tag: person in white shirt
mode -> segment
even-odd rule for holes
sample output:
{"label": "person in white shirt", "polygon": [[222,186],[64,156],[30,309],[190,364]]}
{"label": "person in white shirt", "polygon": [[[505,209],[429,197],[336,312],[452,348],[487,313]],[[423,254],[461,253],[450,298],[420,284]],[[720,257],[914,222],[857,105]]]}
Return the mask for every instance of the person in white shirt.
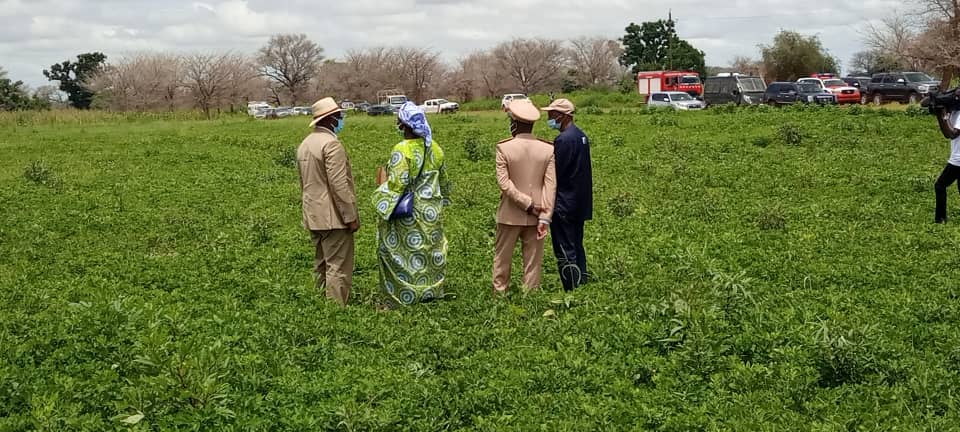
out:
{"label": "person in white shirt", "polygon": [[[946,139],[951,139],[951,155],[943,171],[935,184],[936,201],[935,220],[936,223],[945,223],[947,220],[947,189],[956,181],[960,178],[960,111],[949,111],[941,108],[935,112],[941,131]],[[958,190],[960,190],[960,184],[958,184]]]}

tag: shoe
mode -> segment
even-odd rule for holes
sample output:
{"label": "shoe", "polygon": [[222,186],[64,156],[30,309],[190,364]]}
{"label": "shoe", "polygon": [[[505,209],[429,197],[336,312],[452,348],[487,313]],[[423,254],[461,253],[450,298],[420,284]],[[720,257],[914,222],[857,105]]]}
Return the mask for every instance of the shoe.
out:
{"label": "shoe", "polygon": [[947,219],[936,219],[935,222],[935,224],[945,224],[947,221]]}

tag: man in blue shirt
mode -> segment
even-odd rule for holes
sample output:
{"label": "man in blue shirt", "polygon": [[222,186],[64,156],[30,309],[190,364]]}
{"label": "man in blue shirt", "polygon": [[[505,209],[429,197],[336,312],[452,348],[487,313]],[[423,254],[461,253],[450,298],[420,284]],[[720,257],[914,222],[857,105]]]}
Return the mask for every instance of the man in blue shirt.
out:
{"label": "man in blue shirt", "polygon": [[593,204],[592,173],[589,138],[574,124],[575,105],[567,99],[557,99],[544,109],[548,114],[548,126],[561,132],[554,142],[554,149],[557,183],[557,193],[554,214],[551,228],[553,247],[557,260],[562,283],[565,290],[570,291],[587,282],[588,276],[586,258],[583,242],[585,221],[591,220]]}

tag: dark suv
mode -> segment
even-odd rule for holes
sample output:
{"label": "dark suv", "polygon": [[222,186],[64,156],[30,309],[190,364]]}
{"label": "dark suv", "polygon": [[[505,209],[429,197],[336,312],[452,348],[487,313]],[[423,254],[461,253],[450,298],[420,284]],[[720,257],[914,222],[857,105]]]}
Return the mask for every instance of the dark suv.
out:
{"label": "dark suv", "polygon": [[936,93],[939,89],[939,82],[922,72],[894,72],[874,74],[865,92],[862,92],[861,103],[872,102],[877,105],[890,101],[895,101],[913,104],[919,103],[928,93]]}
{"label": "dark suv", "polygon": [[769,105],[784,105],[798,103],[836,104],[836,96],[814,83],[774,82],[769,85],[764,95],[763,102]]}
{"label": "dark suv", "polygon": [[870,81],[871,81],[871,77],[857,76],[849,76],[841,79],[849,86],[855,87],[863,93],[867,92],[867,87]]}

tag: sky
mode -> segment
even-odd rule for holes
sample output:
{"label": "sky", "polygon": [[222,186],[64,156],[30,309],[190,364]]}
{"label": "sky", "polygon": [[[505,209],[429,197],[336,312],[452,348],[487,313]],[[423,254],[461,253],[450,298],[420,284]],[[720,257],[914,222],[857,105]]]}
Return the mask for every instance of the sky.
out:
{"label": "sky", "polygon": [[140,51],[202,52],[228,50],[253,53],[275,33],[304,33],[323,47],[327,58],[339,58],[349,50],[375,46],[413,45],[437,50],[447,62],[515,37],[537,37],[567,39],[583,36],[622,37],[627,24],[660,19],[672,11],[680,36],[705,52],[708,66],[727,66],[736,55],[759,57],[758,45],[769,43],[781,28],[819,36],[825,47],[846,66],[852,54],[862,48],[862,27],[910,7],[910,0],[674,0],[670,2],[635,0],[311,0],[0,0],[0,66],[8,71],[9,76],[35,87],[47,83],[41,70],[84,52],[102,51],[109,59]]}

